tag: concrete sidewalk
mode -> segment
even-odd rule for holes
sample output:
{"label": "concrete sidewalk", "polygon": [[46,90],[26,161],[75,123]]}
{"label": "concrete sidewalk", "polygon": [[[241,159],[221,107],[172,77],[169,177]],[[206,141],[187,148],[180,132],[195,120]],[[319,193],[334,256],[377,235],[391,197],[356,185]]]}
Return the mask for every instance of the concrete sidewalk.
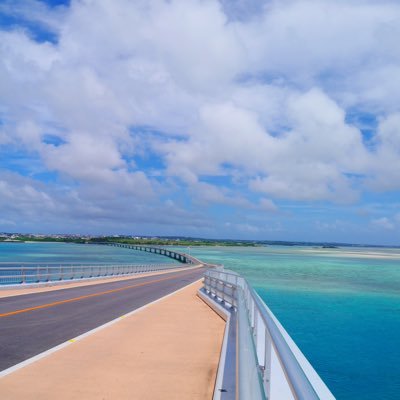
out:
{"label": "concrete sidewalk", "polygon": [[148,400],[159,399],[211,399],[212,395],[225,326],[225,322],[216,314],[196,295],[197,289],[202,285],[197,282],[109,326],[0,379],[0,398],[12,400],[17,399],[126,399]]}

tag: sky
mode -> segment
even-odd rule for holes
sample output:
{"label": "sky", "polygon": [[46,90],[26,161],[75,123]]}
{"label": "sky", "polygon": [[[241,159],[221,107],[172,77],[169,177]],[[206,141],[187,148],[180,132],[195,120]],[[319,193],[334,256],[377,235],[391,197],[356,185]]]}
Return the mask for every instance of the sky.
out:
{"label": "sky", "polygon": [[160,235],[180,235],[210,238],[315,241],[400,245],[400,2],[392,0],[0,0],[0,232]]}

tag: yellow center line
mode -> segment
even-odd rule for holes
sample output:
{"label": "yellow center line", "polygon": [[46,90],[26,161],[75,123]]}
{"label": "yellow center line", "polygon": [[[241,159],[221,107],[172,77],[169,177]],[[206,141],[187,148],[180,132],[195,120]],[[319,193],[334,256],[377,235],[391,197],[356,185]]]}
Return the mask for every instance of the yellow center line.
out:
{"label": "yellow center line", "polygon": [[[32,311],[51,307],[56,306],[62,304],[73,302],[85,299],[104,295],[130,289],[164,281],[174,279],[177,277],[175,276],[171,277],[168,277],[150,281],[122,287],[101,292],[94,293],[73,298],[54,302],[32,307],[21,309],[0,314],[0,318]],[[179,276],[180,277],[185,276],[191,274],[192,270]]]}

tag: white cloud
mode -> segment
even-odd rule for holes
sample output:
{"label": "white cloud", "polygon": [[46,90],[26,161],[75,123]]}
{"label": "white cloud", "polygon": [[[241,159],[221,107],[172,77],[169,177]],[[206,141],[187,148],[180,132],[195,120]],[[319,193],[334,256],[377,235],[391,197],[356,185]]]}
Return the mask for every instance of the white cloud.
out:
{"label": "white cloud", "polygon": [[291,96],[287,101],[287,122],[292,128],[280,136],[275,137],[268,133],[261,124],[256,113],[237,106],[231,103],[208,105],[201,110],[199,127],[195,129],[192,138],[187,141],[171,142],[162,148],[166,151],[171,174],[187,177],[189,182],[195,182],[197,175],[222,173],[223,165],[227,164],[241,170],[248,176],[260,175],[250,182],[250,188],[282,198],[309,200],[318,199],[327,199],[340,202],[353,200],[357,196],[345,174],[362,172],[368,161],[369,156],[362,143],[361,133],[357,129],[346,124],[344,118],[344,112],[324,94],[318,90],[313,90],[304,94]]}
{"label": "white cloud", "polygon": [[400,112],[389,115],[389,116],[381,122],[379,132],[378,130],[377,139],[381,145],[386,149],[383,150],[390,150],[396,153],[400,154]]}
{"label": "white cloud", "polygon": [[[55,44],[35,42],[24,30],[0,31],[0,143],[12,143],[22,151],[34,153],[48,170],[58,172],[73,188],[79,201],[102,214],[107,207],[117,206],[111,200],[111,193],[122,196],[125,205],[134,201],[163,209],[163,194],[175,191],[197,198],[199,204],[228,204],[236,208],[276,211],[274,200],[355,202],[363,190],[400,190],[400,97],[400,52],[397,44],[400,22],[400,7],[396,1],[347,1],[327,2],[320,0],[221,3],[211,0],[77,1],[66,7],[52,9],[32,0],[27,7],[21,2],[13,11],[11,2],[3,3],[0,11],[36,21],[59,35]],[[346,115],[355,109],[374,113],[379,122],[372,149],[365,144],[360,130],[348,122]],[[139,159],[147,151],[160,158],[159,166],[141,167]],[[227,178],[219,187],[203,181],[210,176]],[[136,133],[132,127],[146,127],[158,134]],[[48,135],[57,137],[60,143],[53,145],[45,142]],[[260,194],[269,197],[258,201]]]}
{"label": "white cloud", "polygon": [[36,185],[32,182],[15,174],[0,174],[0,204],[4,214],[8,216],[7,220],[12,220],[10,216],[26,218],[33,218],[38,221],[44,214],[53,213],[57,211],[56,201],[47,193],[43,185]]}
{"label": "white cloud", "polygon": [[107,172],[112,173],[114,169],[119,169],[123,167],[124,163],[114,141],[103,138],[96,138],[92,135],[82,132],[71,135],[68,143],[59,146],[45,145],[42,151],[46,164],[51,169],[66,173],[74,178],[85,180],[92,177],[95,180],[107,179]]}
{"label": "white cloud", "polygon": [[375,138],[376,149],[375,150],[375,155],[369,168],[369,172],[370,172],[368,180],[371,187],[376,190],[398,190],[400,186],[400,113],[394,113],[381,120]]}

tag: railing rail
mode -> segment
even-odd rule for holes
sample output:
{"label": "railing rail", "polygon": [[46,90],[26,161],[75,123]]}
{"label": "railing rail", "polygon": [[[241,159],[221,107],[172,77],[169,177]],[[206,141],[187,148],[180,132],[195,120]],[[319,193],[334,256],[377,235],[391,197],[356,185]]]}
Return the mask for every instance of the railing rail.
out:
{"label": "railing rail", "polygon": [[133,264],[111,265],[75,265],[45,266],[38,266],[0,267],[0,285],[9,285],[33,283],[39,283],[66,280],[83,279],[133,274],[140,273],[149,272],[182,267],[182,264],[167,263],[163,264]]}
{"label": "railing rail", "polygon": [[240,400],[278,399],[309,400],[323,399],[328,400],[335,399],[332,394],[270,310],[254,290],[243,277],[231,271],[223,270],[207,270],[204,277],[204,287],[207,293],[219,301],[237,310],[237,338],[238,392]]}

